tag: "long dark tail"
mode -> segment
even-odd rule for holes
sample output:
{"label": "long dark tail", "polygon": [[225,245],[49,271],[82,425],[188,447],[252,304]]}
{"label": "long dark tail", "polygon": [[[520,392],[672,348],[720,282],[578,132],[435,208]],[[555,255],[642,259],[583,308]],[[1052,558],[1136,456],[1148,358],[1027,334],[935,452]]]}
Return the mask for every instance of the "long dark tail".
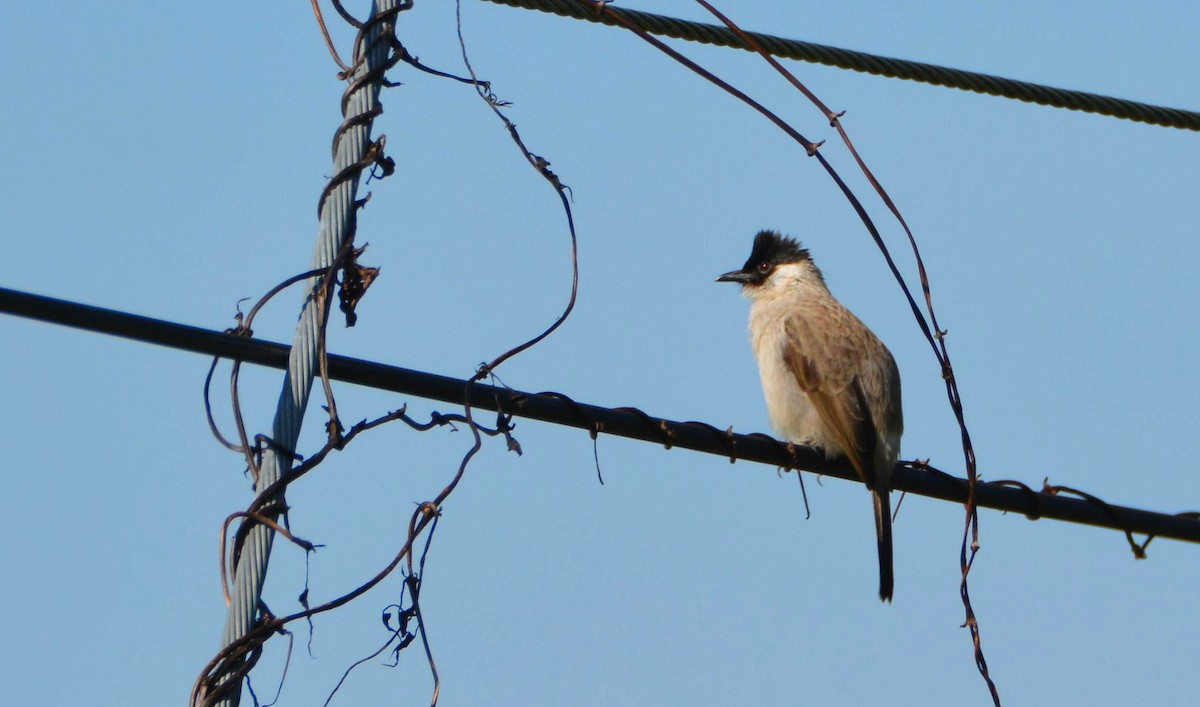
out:
{"label": "long dark tail", "polygon": [[873,491],[878,550],[880,582],[879,594],[882,601],[888,602],[892,601],[894,580],[893,571],[893,550],[892,527],[889,491],[886,484],[878,484]]}

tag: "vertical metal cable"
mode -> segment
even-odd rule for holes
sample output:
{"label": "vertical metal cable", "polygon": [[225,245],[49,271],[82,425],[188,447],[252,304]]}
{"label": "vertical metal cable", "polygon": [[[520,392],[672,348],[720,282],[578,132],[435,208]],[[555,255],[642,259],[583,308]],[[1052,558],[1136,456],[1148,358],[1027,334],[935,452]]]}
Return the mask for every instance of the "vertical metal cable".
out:
{"label": "vertical metal cable", "polygon": [[[390,47],[387,41],[375,41],[381,34],[393,32],[394,20],[390,19],[377,25],[369,22],[361,49],[365,57],[348,80],[357,87],[345,101],[344,116],[351,126],[342,133],[334,154],[333,175],[339,175],[348,167],[362,161],[371,144],[370,131]],[[319,278],[308,281],[308,293],[295,334],[289,362],[273,423],[272,440],[283,449],[294,449],[297,443],[317,364],[318,338],[321,334],[321,316],[312,294]],[[250,530],[239,559],[223,634],[223,645],[227,646],[245,635],[254,625],[275,531],[258,523]],[[343,179],[330,193],[321,208],[318,238],[314,253],[312,269],[327,269],[334,261],[352,230],[358,179]],[[263,457],[257,488],[266,490],[290,468],[292,459],[269,448]],[[237,707],[241,694],[240,680],[218,704],[222,707]],[[371,17],[396,10],[397,0],[377,0],[373,4]],[[374,79],[356,84],[370,72]],[[366,116],[358,121],[350,122],[357,116]]]}

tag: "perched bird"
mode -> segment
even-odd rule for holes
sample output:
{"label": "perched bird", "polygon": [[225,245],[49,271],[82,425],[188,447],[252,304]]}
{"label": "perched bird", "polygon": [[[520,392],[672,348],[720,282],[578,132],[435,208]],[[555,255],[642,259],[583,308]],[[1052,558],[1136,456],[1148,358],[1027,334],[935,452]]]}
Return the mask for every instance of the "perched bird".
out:
{"label": "perched bird", "polygon": [[791,442],[822,449],[828,458],[846,457],[867,487],[873,491],[880,574],[879,598],[890,602],[893,594],[893,562],[890,502],[891,474],[898,457],[903,427],[900,377],[896,363],[885,345],[829,292],[822,275],[808,252],[796,240],[766,229],[756,235],[750,257],[742,269],[722,274],[717,281],[741,283],[744,295],[751,300],[749,330],[771,422],[778,432]]}

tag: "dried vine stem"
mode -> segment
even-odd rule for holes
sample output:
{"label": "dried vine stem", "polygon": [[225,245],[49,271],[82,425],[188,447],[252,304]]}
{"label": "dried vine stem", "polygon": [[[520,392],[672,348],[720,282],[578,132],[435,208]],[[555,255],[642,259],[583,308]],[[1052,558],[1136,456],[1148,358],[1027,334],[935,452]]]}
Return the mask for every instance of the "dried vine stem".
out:
{"label": "dried vine stem", "polygon": [[978,622],[969,595],[968,576],[979,548],[978,511],[976,493],[978,474],[975,454],[953,368],[946,344],[946,333],[938,324],[927,271],[913,232],[890,196],[859,154],[840,120],[844,113],[835,113],[789,71],[755,39],[705,0],[695,0],[721,21],[817,107],[837,131],[861,171],[905,232],[913,253],[928,315],[928,322],[918,308],[905,280],[897,268],[879,232],[821,155],[820,160],[852,202],[886,260],[911,307],[920,328],[931,347],[941,369],[949,403],[959,426],[968,484],[968,497],[964,505],[965,519],[960,552],[960,592],[965,614],[965,625],[969,630],[972,640],[976,665],[987,686],[995,707],[1000,707],[1001,703],[997,687],[990,676],[983,650]]}
{"label": "dried vine stem", "polygon": [[[816,158],[847,199],[877,244],[908,301],[918,324],[931,346],[940,364],[950,403],[960,427],[969,484],[963,542],[960,554],[960,593],[967,617],[965,624],[971,632],[977,666],[997,707],[1001,704],[998,691],[988,672],[982,649],[977,620],[970,601],[967,579],[978,545],[978,518],[975,490],[977,475],[974,452],[966,425],[961,401],[945,344],[945,332],[937,328],[926,271],[912,232],[891,199],[857,152],[840,122],[840,114],[834,113],[743,30],[704,0],[696,1],[722,21],[752,49],[761,55],[819,108],[836,128],[859,167],[906,232],[915,255],[932,327],[914,298],[873,221],[857,197],[819,150],[822,144],[810,141],[779,117],[756,101],[654,37],[617,12],[609,11],[608,3],[600,0],[575,0],[606,20],[626,28],[653,46],[753,108],[798,142],[809,156]],[[971,542],[968,554],[968,537]]]}
{"label": "dried vine stem", "polygon": [[[235,567],[242,541],[252,524],[266,524],[307,549],[312,545],[298,539],[271,517],[286,511],[281,498],[289,485],[321,463],[332,450],[343,448],[363,431],[394,420],[402,420],[418,431],[460,420],[472,431],[472,446],[463,456],[451,480],[433,500],[421,504],[411,516],[407,540],[391,562],[367,582],[333,600],[284,617],[264,616],[257,627],[226,647],[205,668],[193,689],[193,704],[209,704],[219,697],[220,690],[211,690],[221,675],[227,674],[230,666],[241,663],[239,677],[249,670],[264,641],[292,621],[310,618],[348,603],[373,588],[407,558],[411,616],[417,627],[434,682],[432,701],[435,705],[440,693],[440,679],[420,608],[419,584],[433,531],[444,503],[460,483],[471,460],[482,447],[482,434],[506,436],[510,449],[521,451],[511,434],[510,417],[501,413],[495,430],[475,422],[470,398],[475,384],[488,377],[507,360],[536,345],[560,327],[573,310],[578,294],[578,242],[566,187],[549,168],[549,162],[528,150],[512,122],[498,109],[503,103],[492,94],[489,83],[479,80],[469,62],[461,29],[461,8],[456,8],[460,46],[472,85],[505,126],[524,157],[555,190],[566,214],[571,246],[572,280],[570,295],[562,313],[542,332],[481,365],[463,387],[464,415],[434,415],[428,424],[415,422],[401,410],[369,422],[363,421],[343,435],[330,382],[328,357],[324,343],[337,270],[347,272],[341,282],[349,283],[357,254],[350,238],[314,286],[313,300],[319,315],[319,368],[329,412],[328,441],[317,453],[293,467],[290,472],[261,492],[246,511],[231,515],[225,527],[237,517],[242,521],[235,535],[231,559]],[[320,197],[322,205],[338,182],[356,177],[365,169],[381,165],[385,177],[393,169],[390,161],[383,157],[382,137],[361,161],[335,175]],[[237,394],[236,367],[232,379],[235,418],[242,445],[227,443],[212,420],[206,385],[206,406],[214,435],[227,447],[246,454],[251,471],[256,471],[256,448],[251,447],[244,430]],[[402,60],[422,70],[459,81],[463,79],[422,66],[391,33],[385,39],[393,51],[387,68]],[[237,330],[248,335],[253,318],[263,304],[284,287],[305,278],[296,277],[278,286],[252,310],[252,315]],[[427,529],[426,546],[417,569],[413,564],[412,547]],[[361,26],[352,69],[364,59],[361,38],[370,25]],[[349,126],[365,118],[361,116],[342,124],[335,136],[335,143]],[[224,540],[227,533],[222,530],[222,580],[226,577]],[[346,90],[348,95],[364,79],[359,79]]]}

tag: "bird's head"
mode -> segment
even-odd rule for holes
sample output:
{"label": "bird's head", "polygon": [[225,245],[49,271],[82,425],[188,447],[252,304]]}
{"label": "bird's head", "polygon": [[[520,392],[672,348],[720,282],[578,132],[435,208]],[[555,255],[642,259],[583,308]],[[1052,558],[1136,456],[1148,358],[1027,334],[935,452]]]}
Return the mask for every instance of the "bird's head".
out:
{"label": "bird's head", "polygon": [[809,251],[794,239],[771,230],[762,230],[756,235],[750,256],[741,269],[725,273],[717,278],[717,282],[734,282],[742,284],[744,293],[752,297],[761,292],[773,289],[794,280],[824,284],[823,276],[812,261]]}

